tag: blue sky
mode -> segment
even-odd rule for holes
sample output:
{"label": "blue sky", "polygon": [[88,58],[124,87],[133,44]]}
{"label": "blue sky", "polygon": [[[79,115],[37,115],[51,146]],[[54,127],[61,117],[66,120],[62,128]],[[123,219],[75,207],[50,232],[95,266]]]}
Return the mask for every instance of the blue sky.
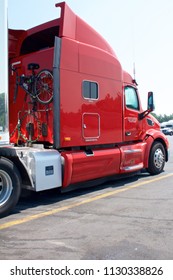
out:
{"label": "blue sky", "polygon": [[[146,109],[147,91],[154,91],[156,107],[155,113],[160,114],[169,114],[173,113],[173,104],[171,104],[173,69],[172,71],[173,59],[173,34],[172,30],[173,26],[173,0],[106,0],[108,1],[100,0],[66,0],[66,3],[70,6],[72,10],[100,33],[110,44],[115,51],[124,69],[133,75],[133,64],[135,61],[136,75],[136,79],[139,85],[138,87],[141,95],[143,109]],[[55,0],[8,0],[9,22],[9,27],[17,29],[27,29],[39,24],[58,17],[58,10],[54,4],[61,1]]]}

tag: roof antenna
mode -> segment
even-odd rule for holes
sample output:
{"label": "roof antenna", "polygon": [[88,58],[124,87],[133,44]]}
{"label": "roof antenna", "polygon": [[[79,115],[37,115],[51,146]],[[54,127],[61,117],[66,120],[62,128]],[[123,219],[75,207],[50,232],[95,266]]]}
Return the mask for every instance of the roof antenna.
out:
{"label": "roof antenna", "polygon": [[135,66],[135,62],[133,62],[133,71],[134,79],[135,81],[135,76],[136,74],[135,69],[136,71]]}
{"label": "roof antenna", "polygon": [[132,50],[133,66],[133,77],[132,82],[138,86],[137,82],[136,81],[136,73],[135,58],[135,29],[134,22],[134,18],[132,18],[132,23],[131,21],[132,25]]}
{"label": "roof antenna", "polygon": [[133,83],[135,83],[138,87],[138,85],[136,81],[136,73],[135,62],[133,62],[133,75],[134,79],[133,77]]}

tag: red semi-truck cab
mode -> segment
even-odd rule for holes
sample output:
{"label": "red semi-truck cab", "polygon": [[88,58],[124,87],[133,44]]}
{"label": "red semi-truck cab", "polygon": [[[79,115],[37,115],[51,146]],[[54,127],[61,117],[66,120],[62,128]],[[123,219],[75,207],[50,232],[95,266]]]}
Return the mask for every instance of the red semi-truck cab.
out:
{"label": "red semi-truck cab", "polygon": [[150,113],[154,108],[152,91],[148,93],[148,109],[143,111],[140,100],[136,82],[128,73],[124,71],[115,53],[106,41],[93,29],[73,12],[64,1],[55,6],[61,9],[60,17],[56,19],[28,30],[8,30],[9,91],[7,89],[9,114],[9,131],[10,141],[2,142],[0,148],[0,216],[6,215],[13,209],[19,198],[22,187],[35,191],[40,191],[55,188],[67,189],[72,185],[76,185],[102,178],[106,180],[110,176],[135,172],[146,168],[150,174],[158,174],[163,171],[165,163],[168,159],[168,149],[169,145],[166,137],[161,133],[158,121]]}

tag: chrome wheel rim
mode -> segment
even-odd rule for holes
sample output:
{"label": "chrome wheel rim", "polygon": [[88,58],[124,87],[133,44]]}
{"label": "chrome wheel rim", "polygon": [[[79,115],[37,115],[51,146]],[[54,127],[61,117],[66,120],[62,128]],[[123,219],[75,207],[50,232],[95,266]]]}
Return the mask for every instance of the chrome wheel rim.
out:
{"label": "chrome wheel rim", "polygon": [[12,181],[8,173],[2,170],[0,170],[0,207],[2,207],[9,199],[11,195],[13,189],[12,182]]}
{"label": "chrome wheel rim", "polygon": [[154,156],[154,163],[157,169],[158,167],[158,169],[162,168],[162,167],[164,163],[164,156],[163,151],[159,148],[155,151]]}

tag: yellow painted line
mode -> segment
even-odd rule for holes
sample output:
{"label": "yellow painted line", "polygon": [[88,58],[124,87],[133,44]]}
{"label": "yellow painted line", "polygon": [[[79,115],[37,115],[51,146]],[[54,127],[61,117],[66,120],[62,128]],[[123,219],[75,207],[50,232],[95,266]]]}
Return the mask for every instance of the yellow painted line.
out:
{"label": "yellow painted line", "polygon": [[103,194],[94,196],[95,197],[90,197],[87,199],[74,203],[64,206],[43,212],[25,217],[20,219],[5,223],[0,225],[0,230],[2,230],[8,228],[34,220],[44,217],[56,214],[82,205],[90,203],[97,200],[112,196],[129,190],[148,184],[162,180],[169,177],[173,176],[173,173],[171,173],[160,177],[156,177],[153,179],[140,182],[123,188],[117,189],[113,191],[108,192]]}

